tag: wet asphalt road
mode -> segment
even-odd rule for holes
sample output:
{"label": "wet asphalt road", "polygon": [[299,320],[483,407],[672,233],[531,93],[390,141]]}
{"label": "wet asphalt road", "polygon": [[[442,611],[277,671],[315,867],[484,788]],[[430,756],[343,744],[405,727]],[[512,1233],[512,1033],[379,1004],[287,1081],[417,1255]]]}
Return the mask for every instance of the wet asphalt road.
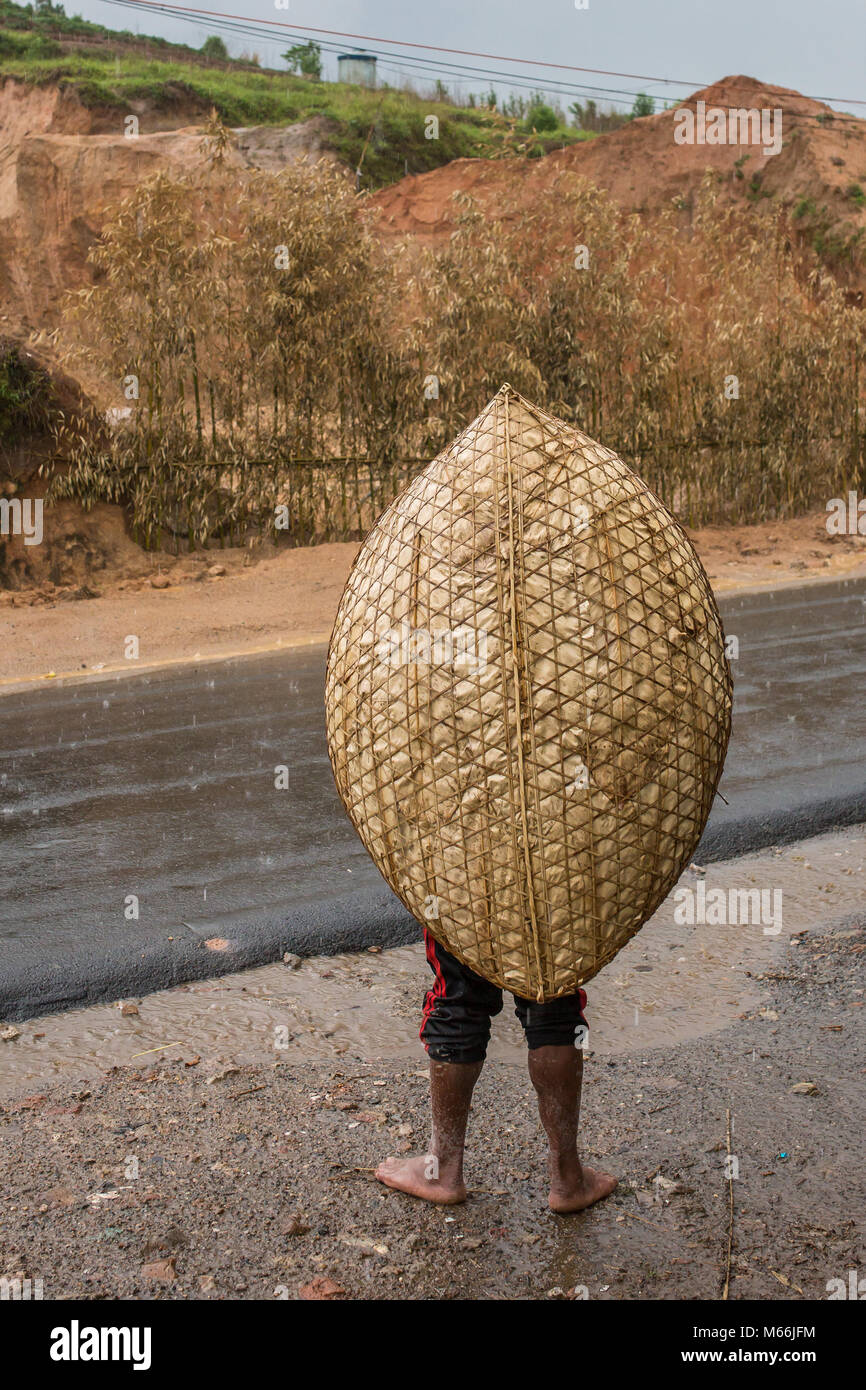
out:
{"label": "wet asphalt road", "polygon": [[[337,951],[415,939],[419,930],[371,865],[339,803],[327,759],[322,712],[324,648],[313,648],[9,694],[0,701],[0,1018],[21,1018],[274,959],[280,951]],[[727,633],[737,638],[734,732],[721,792],[696,859],[706,861],[797,838],[831,826],[866,821],[866,582],[844,581],[732,598],[721,605]],[[277,767],[288,768],[288,788],[275,786]],[[231,942],[226,951],[205,944],[216,937]]]}

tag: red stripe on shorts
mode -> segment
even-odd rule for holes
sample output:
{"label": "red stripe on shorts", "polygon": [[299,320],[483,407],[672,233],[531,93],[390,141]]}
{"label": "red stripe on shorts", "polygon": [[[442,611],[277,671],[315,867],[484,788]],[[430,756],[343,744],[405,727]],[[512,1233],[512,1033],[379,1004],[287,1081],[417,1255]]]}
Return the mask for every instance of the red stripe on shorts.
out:
{"label": "red stripe on shorts", "polygon": [[435,973],[435,981],[433,989],[427,992],[419,1032],[419,1038],[423,1038],[424,1027],[432,1011],[437,997],[444,997],[445,991],[445,979],[436,952],[436,944],[435,940],[425,927],[423,930],[426,954],[427,959]]}

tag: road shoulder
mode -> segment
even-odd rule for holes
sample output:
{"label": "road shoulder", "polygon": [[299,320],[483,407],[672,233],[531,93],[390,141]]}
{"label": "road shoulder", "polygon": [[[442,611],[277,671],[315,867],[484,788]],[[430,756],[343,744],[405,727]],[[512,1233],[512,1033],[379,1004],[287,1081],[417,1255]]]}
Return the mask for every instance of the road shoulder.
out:
{"label": "road shoulder", "polygon": [[[88,583],[77,587],[46,585],[26,591],[0,590],[0,610],[4,632],[0,694],[44,683],[76,681],[314,644],[328,641],[338,604],[359,544],[347,542],[305,548],[208,551],[180,557],[143,553],[135,565],[108,567]],[[787,521],[726,528],[712,526],[690,532],[718,596],[866,575],[866,536],[828,536],[823,512]]]}

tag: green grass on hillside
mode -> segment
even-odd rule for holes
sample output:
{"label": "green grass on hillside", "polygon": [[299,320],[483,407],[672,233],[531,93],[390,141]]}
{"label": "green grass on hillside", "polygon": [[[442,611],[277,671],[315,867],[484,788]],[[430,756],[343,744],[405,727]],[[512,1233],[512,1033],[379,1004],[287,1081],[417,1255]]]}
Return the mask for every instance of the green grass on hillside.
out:
{"label": "green grass on hillside", "polygon": [[[149,101],[155,110],[171,111],[184,96],[206,112],[213,106],[226,126],[285,125],[320,116],[328,120],[327,144],[353,168],[363,156],[363,185],[381,187],[411,172],[422,172],[461,157],[502,157],[519,153],[533,158],[590,136],[586,132],[557,123],[554,129],[526,130],[526,124],[481,107],[458,106],[389,87],[372,90],[348,84],[314,81],[287,73],[256,69],[245,63],[205,66],[193,50],[153,40],[166,50],[165,58],[149,56],[134,35],[116,34],[71,19],[58,29],[54,17],[46,23],[4,0],[0,0],[0,55],[3,76],[41,85],[57,84],[72,88],[83,104],[96,109],[127,111],[131,102]],[[434,114],[439,120],[438,139],[426,139],[425,119]],[[75,48],[75,39],[92,38],[91,28],[105,45]]]}

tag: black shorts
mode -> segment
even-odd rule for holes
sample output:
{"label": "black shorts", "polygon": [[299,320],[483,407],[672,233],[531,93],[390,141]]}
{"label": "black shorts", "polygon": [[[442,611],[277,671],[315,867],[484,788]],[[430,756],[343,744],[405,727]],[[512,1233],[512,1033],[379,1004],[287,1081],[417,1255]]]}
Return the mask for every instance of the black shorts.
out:
{"label": "black shorts", "polygon": [[[470,1063],[484,1061],[490,1034],[491,1018],[502,1011],[503,991],[458,961],[424,929],[424,936],[428,961],[435,975],[435,983],[426,996],[419,1035],[431,1059],[443,1062]],[[586,993],[580,988],[576,993],[540,1004],[515,996],[515,1013],[523,1026],[529,1050],[545,1046],[579,1045],[587,1027],[583,1012],[586,1002]]]}

